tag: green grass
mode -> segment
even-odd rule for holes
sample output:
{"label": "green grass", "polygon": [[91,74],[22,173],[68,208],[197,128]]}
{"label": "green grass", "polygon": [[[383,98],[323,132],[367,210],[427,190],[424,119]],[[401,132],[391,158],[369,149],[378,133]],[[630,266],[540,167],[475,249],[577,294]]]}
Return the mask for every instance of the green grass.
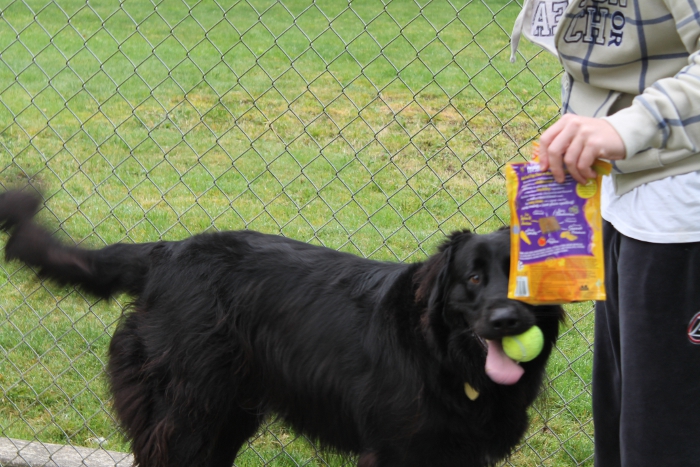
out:
{"label": "green grass", "polygon": [[[528,152],[528,144],[557,114],[559,63],[527,43],[521,48],[526,60],[509,63],[508,35],[519,9],[512,1],[434,0],[430,2],[361,0],[348,3],[337,0],[160,2],[115,1],[83,2],[77,0],[0,2],[0,182],[9,187],[32,177],[48,197],[40,216],[67,239],[94,247],[118,241],[134,242],[179,238],[210,229],[253,229],[280,234],[377,259],[416,261],[431,253],[447,232],[462,227],[486,232],[508,221],[502,170],[505,163]],[[108,340],[127,297],[107,303],[84,298],[74,290],[38,282],[27,268],[5,263],[0,283],[0,388],[0,427],[3,436],[95,446],[104,438],[108,449],[127,450],[112,421],[102,372]],[[513,456],[514,465],[577,465],[592,454],[589,396],[591,323],[590,304],[569,308],[572,317],[550,366],[553,381],[533,412],[534,421],[528,443]],[[238,465],[288,465],[290,461],[320,463],[313,447],[274,424],[243,453]],[[342,465],[340,459],[322,454],[333,465]]]}

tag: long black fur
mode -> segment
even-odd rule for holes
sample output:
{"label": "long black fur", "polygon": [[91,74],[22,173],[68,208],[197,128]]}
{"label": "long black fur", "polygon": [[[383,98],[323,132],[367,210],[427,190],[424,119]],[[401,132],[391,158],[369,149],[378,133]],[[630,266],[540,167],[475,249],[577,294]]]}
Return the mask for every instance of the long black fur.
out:
{"label": "long black fur", "polygon": [[[509,234],[505,230],[479,236],[465,231],[452,234],[432,257],[421,263],[407,264],[374,261],[276,236],[247,231],[200,234],[182,241],[111,245],[96,251],[64,245],[32,219],[41,204],[37,196],[17,190],[0,194],[0,227],[11,232],[5,256],[39,268],[41,276],[74,285],[103,298],[125,291],[135,297],[133,308],[126,314],[110,342],[108,371],[116,414],[130,440],[137,464],[143,467],[190,466],[230,467],[241,446],[254,434],[267,414],[276,414],[297,430],[331,449],[358,454],[359,467],[462,466],[490,466],[508,455],[527,429],[527,409],[540,391],[545,364],[556,339],[563,310],[555,306],[536,307],[506,299],[509,257]],[[526,374],[513,386],[498,385],[486,377],[484,340],[524,331],[536,322],[546,337],[545,349],[535,360],[522,364]],[[465,381],[481,393],[473,402],[464,393]]]}

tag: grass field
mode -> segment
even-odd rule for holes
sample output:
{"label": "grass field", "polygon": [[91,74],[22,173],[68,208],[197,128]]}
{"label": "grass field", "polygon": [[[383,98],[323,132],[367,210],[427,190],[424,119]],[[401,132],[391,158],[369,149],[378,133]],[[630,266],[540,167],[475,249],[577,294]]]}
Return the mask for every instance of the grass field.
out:
{"label": "grass field", "polygon": [[[117,241],[133,242],[180,238],[209,229],[253,229],[280,234],[377,259],[416,261],[430,253],[447,232],[462,227],[486,232],[508,221],[502,170],[506,162],[529,152],[528,144],[557,114],[559,62],[526,43],[516,64],[509,63],[508,35],[519,9],[512,1],[433,0],[429,2],[362,0],[349,3],[336,0],[152,2],[0,1],[0,182],[7,187],[31,178],[46,191],[47,202],[40,216],[70,240],[94,247]],[[3,436],[127,450],[112,421],[102,372],[108,340],[127,297],[106,304],[82,296],[74,290],[41,283],[17,264],[5,264],[0,283],[0,427]],[[589,392],[592,324],[589,303],[568,308],[571,317],[550,367],[551,383],[533,411],[533,426],[526,442],[510,461],[515,465],[589,465],[592,452]],[[322,453],[275,423],[258,436],[236,464],[255,466],[267,461],[272,465],[343,465],[343,459]]]}

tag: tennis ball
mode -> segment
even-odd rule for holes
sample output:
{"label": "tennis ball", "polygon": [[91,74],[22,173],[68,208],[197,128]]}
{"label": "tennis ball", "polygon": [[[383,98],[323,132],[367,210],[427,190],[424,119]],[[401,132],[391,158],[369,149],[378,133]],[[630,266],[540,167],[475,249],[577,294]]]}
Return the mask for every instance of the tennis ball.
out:
{"label": "tennis ball", "polygon": [[520,335],[512,336],[507,336],[502,339],[502,346],[506,355],[517,362],[527,362],[532,360],[538,356],[542,350],[544,342],[544,337],[541,329],[537,326],[533,326]]}

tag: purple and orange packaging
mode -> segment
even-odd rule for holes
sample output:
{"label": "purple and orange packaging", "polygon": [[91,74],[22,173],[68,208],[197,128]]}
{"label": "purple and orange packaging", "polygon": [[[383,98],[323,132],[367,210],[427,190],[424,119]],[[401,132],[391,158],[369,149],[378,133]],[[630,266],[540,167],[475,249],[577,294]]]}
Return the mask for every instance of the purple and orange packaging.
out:
{"label": "purple and orange packaging", "polygon": [[508,297],[532,304],[559,304],[591,300],[605,300],[602,222],[600,207],[600,198],[602,175],[610,173],[610,163],[598,160],[593,166],[599,176],[585,185],[577,183],[567,172],[564,183],[557,183],[550,171],[541,171],[535,147],[535,159],[527,162],[507,164],[506,169],[506,183],[511,216],[511,258]]}

